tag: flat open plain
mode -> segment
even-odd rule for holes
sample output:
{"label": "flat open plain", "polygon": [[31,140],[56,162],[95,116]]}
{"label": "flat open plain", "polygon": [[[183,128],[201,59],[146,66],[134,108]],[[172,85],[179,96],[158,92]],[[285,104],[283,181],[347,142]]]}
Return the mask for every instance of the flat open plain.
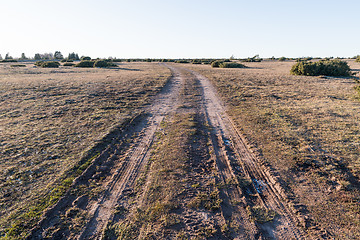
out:
{"label": "flat open plain", "polygon": [[[235,69],[216,69],[206,65],[150,63],[124,63],[113,69],[82,69],[67,67],[56,69],[38,69],[29,63],[23,68],[13,68],[8,64],[0,64],[0,171],[0,227],[1,235],[16,239],[169,239],[316,239],[320,238],[355,239],[360,238],[359,159],[359,134],[360,104],[355,90],[356,82],[351,78],[309,77],[290,76],[289,71],[293,62],[264,61],[259,63],[245,63],[249,68]],[[356,73],[360,68],[360,63],[349,62]]]}

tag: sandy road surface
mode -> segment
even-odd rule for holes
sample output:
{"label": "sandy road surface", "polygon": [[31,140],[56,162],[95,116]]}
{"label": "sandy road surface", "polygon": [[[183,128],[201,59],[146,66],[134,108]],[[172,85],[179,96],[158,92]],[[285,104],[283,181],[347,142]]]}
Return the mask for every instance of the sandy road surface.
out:
{"label": "sandy road surface", "polygon": [[[164,65],[171,69],[173,76],[163,90],[155,99],[152,105],[145,109],[146,116],[136,121],[118,137],[125,143],[110,144],[106,150],[94,161],[98,165],[97,169],[105,169],[107,176],[103,182],[103,192],[97,200],[90,200],[83,196],[79,196],[69,193],[60,200],[58,204],[48,211],[43,219],[33,231],[29,239],[44,239],[53,228],[59,229],[49,238],[94,239],[101,239],[103,230],[109,221],[113,220],[113,213],[119,201],[131,192],[142,168],[145,166],[151,154],[149,150],[152,144],[156,132],[162,120],[168,115],[177,111],[179,104],[183,103],[184,99],[180,99],[180,92],[189,77],[183,75],[184,70],[190,73],[191,77],[197,80],[201,89],[202,102],[199,111],[203,117],[202,121],[206,122],[211,128],[210,135],[217,174],[217,181],[221,183],[236,182],[235,187],[223,189],[220,194],[223,201],[221,208],[221,217],[224,222],[231,218],[236,220],[241,226],[246,235],[238,234],[235,239],[303,239],[303,234],[296,226],[297,220],[283,202],[275,181],[261,166],[246,145],[244,139],[237,131],[230,118],[226,115],[225,108],[217,96],[215,90],[208,79],[195,72],[172,65]],[[80,232],[74,232],[68,228],[62,228],[60,215],[64,215],[70,208],[75,206],[84,210],[89,214]],[[262,224],[253,222],[249,216],[247,207],[258,205],[264,208],[276,211],[278,215],[273,222]],[[81,181],[85,182],[95,177],[98,172],[88,170],[84,173]],[[250,179],[252,184],[245,186],[239,184],[239,176]],[[132,139],[130,146],[123,150],[127,139]],[[242,203],[235,205],[230,203],[234,202]],[[110,164],[111,168],[105,168]]]}
{"label": "sandy road surface", "polygon": [[[273,223],[259,225],[262,230],[265,237],[279,239],[299,239],[303,238],[303,233],[297,226],[297,219],[290,210],[286,207],[286,203],[283,203],[281,194],[278,190],[275,179],[268,173],[264,170],[255,157],[246,145],[244,140],[237,130],[231,119],[228,116],[222,103],[216,94],[215,90],[208,79],[201,75],[192,71],[195,76],[201,83],[204,93],[204,104],[208,120],[214,129],[213,132],[218,150],[216,151],[220,174],[225,178],[236,178],[235,175],[239,172],[252,180],[252,188],[256,190],[257,199],[255,201],[266,209],[275,210],[279,215]],[[240,163],[241,168],[233,169],[231,161]]]}

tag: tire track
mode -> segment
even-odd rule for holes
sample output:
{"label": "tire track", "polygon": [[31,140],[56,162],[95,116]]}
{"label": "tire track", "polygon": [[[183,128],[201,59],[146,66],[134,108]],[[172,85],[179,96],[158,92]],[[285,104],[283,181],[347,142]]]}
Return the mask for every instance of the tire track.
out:
{"label": "tire track", "polygon": [[[79,196],[72,194],[70,189],[67,193],[52,209],[48,210],[44,217],[30,235],[27,239],[41,239],[48,238],[50,232],[54,232],[49,237],[53,239],[101,239],[103,230],[112,218],[114,210],[118,202],[133,186],[141,168],[145,165],[148,160],[150,155],[149,150],[151,146],[156,132],[163,118],[177,108],[179,93],[184,81],[177,73],[173,73],[171,78],[161,91],[155,98],[153,104],[143,109],[146,117],[140,118],[132,123],[118,138],[120,142],[112,142],[93,162],[84,172],[79,178],[74,181],[72,188],[96,178],[96,169],[107,169],[109,175],[107,179],[103,184],[104,193],[95,201],[88,201],[86,196]],[[80,201],[81,208],[86,210],[88,214],[81,232],[76,234],[69,229],[62,227],[63,221],[60,216],[65,215],[68,210],[75,206],[79,206]],[[136,142],[130,143],[130,147],[126,147],[126,139],[131,140],[132,137]],[[108,169],[108,164],[112,164],[112,169]],[[124,153],[123,148],[127,149]]]}
{"label": "tire track", "polygon": [[138,144],[130,151],[126,153],[125,166],[122,171],[119,171],[114,175],[106,194],[100,201],[95,203],[91,208],[90,213],[91,217],[90,220],[78,238],[79,239],[101,239],[102,231],[113,217],[113,212],[118,200],[124,195],[124,191],[130,190],[133,187],[142,167],[146,164],[150,156],[149,151],[150,148],[154,139],[155,133],[164,117],[176,109],[179,101],[179,93],[184,81],[177,72],[173,72],[173,76],[170,80],[169,83],[159,95],[152,105],[145,111],[151,116],[146,121],[139,124],[142,129],[140,137],[138,139]]}
{"label": "tire track", "polygon": [[300,239],[304,238],[304,233],[297,227],[298,221],[296,217],[283,201],[283,192],[280,186],[274,178],[261,166],[256,158],[249,150],[245,143],[246,142],[236,128],[230,117],[226,114],[225,109],[216,95],[216,91],[213,87],[208,79],[201,75],[193,71],[188,70],[199,80],[203,89],[204,105],[208,121],[213,128],[213,144],[218,146],[216,151],[218,168],[220,173],[224,179],[236,179],[235,172],[229,159],[231,156],[226,149],[231,149],[234,153],[235,160],[241,165],[243,173],[251,180],[252,187],[256,190],[257,201],[265,208],[275,210],[279,215],[273,223],[260,224],[260,227],[264,233],[265,237],[279,239]]}

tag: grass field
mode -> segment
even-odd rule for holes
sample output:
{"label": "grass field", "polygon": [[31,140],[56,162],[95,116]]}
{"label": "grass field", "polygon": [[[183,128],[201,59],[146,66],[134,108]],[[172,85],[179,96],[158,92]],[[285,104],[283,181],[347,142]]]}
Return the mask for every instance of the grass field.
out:
{"label": "grass field", "polygon": [[[325,236],[337,239],[360,239],[360,184],[359,131],[360,109],[359,93],[356,89],[360,68],[360,64],[352,60],[347,60],[356,74],[356,78],[315,77],[289,75],[294,61],[245,62],[246,68],[213,68],[209,65],[168,63],[169,68],[157,63],[123,63],[113,69],[61,67],[57,69],[35,68],[32,63],[21,63],[21,67],[4,62],[0,66],[0,240],[7,229],[9,238],[20,239],[30,234],[30,229],[38,222],[44,211],[57,202],[69,188],[67,200],[70,204],[59,211],[61,216],[47,216],[54,224],[43,223],[47,228],[37,230],[45,236],[84,236],[101,233],[106,239],[127,238],[217,238],[226,239],[232,236],[259,236],[267,227],[281,232],[272,220],[285,221],[274,211],[266,211],[258,204],[261,196],[250,191],[252,178],[242,184],[232,182],[230,176],[241,177],[240,164],[229,143],[235,139],[221,135],[226,125],[214,125],[215,116],[221,116],[219,108],[206,105],[209,101],[215,101],[203,79],[186,69],[193,70],[208,78],[215,87],[236,127],[247,139],[256,155],[271,169],[285,192],[286,198],[281,200],[303,220],[299,223],[309,239]],[[79,185],[69,187],[74,179],[90,166],[93,159],[100,159]],[[95,206],[110,216],[99,221],[92,212]],[[148,112],[129,127],[125,124],[144,110]],[[127,129],[119,141],[115,136],[122,128]],[[110,150],[102,157],[98,157],[107,146]],[[83,204],[71,197],[88,199]],[[152,102],[151,98],[161,90],[161,94]],[[244,212],[254,222],[247,222]],[[219,136],[215,130],[221,128]],[[104,228],[97,223],[104,222]],[[100,228],[95,231],[92,226]]]}
{"label": "grass field", "polygon": [[[0,231],[14,223],[24,213],[39,201],[50,194],[56,200],[60,196],[54,196],[54,189],[68,185],[65,181],[70,169],[76,167],[89,150],[113,128],[140,112],[142,107],[149,102],[150,97],[157,93],[167,81],[170,75],[169,70],[156,64],[145,63],[122,64],[116,69],[87,69],[64,67],[57,69],[49,69],[37,68],[28,62],[25,67],[13,67],[9,64],[0,64],[0,204]],[[77,175],[73,174],[69,181]]]}
{"label": "grass field", "polygon": [[[350,78],[318,77],[290,76],[289,71],[294,62],[271,62],[266,61],[259,63],[245,63],[250,68],[236,69],[214,69],[208,66],[200,65],[186,66],[208,77],[217,88],[221,97],[227,105],[228,112],[246,137],[258,150],[261,156],[285,181],[284,186],[296,205],[299,214],[308,216],[309,220],[305,227],[315,226],[320,231],[326,232],[338,239],[358,239],[360,235],[360,213],[359,180],[360,168],[359,147],[360,137],[359,133],[360,105],[357,93],[354,88],[356,84],[355,80]],[[359,75],[360,64],[350,60],[350,67]]]}

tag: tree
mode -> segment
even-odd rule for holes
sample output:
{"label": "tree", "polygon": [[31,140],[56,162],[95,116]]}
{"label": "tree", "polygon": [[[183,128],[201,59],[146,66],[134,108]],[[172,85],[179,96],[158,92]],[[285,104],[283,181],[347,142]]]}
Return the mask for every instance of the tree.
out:
{"label": "tree", "polygon": [[77,55],[79,54],[77,54],[73,52],[74,53],[69,53],[68,58],[68,60],[80,60],[79,56]]}
{"label": "tree", "polygon": [[63,59],[63,56],[60,51],[55,51],[54,56],[55,59],[59,59],[59,60]]}
{"label": "tree", "polygon": [[5,57],[6,61],[7,60],[13,59],[12,56],[8,55],[10,54],[8,52]]}
{"label": "tree", "polygon": [[54,59],[54,55],[51,53],[43,53],[45,54],[41,54],[41,58],[47,60]]}
{"label": "tree", "polygon": [[38,53],[36,53],[34,57],[34,60],[41,60],[41,55]]}
{"label": "tree", "polygon": [[24,60],[28,58],[26,57],[24,52],[23,54],[22,52],[21,57],[22,58],[19,58]]}
{"label": "tree", "polygon": [[3,59],[0,53],[0,60],[2,60]]}

